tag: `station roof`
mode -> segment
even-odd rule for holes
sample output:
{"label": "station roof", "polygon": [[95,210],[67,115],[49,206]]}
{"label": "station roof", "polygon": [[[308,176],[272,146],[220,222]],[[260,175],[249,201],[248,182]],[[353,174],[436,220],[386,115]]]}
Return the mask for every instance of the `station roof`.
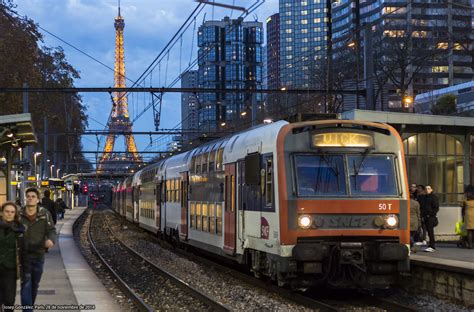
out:
{"label": "station roof", "polygon": [[0,147],[4,147],[6,146],[10,147],[23,146],[37,142],[32,123],[31,117],[32,116],[28,113],[21,114],[5,115],[0,116]]}

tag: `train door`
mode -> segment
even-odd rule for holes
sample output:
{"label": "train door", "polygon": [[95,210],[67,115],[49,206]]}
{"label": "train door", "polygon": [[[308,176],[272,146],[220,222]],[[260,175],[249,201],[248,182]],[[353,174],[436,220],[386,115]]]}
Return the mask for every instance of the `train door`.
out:
{"label": "train door", "polygon": [[188,177],[188,172],[180,173],[181,177],[180,193],[181,205],[181,222],[180,235],[180,239],[185,240],[187,240],[188,234],[188,186],[189,182]]}
{"label": "train door", "polygon": [[243,222],[242,227],[245,232],[241,234],[244,236],[261,237],[260,225],[261,225],[262,198],[261,185],[261,156],[258,152],[245,157],[245,160],[239,163],[239,183],[241,198],[239,207],[243,212]]}
{"label": "train door", "polygon": [[225,166],[225,202],[224,225],[224,251],[229,254],[234,254],[236,245],[236,211],[235,207],[236,199],[236,189],[235,164],[229,164]]}
{"label": "train door", "polygon": [[155,191],[156,200],[155,215],[155,219],[156,225],[155,223],[158,233],[161,229],[161,189],[162,185],[161,181],[157,183]]}

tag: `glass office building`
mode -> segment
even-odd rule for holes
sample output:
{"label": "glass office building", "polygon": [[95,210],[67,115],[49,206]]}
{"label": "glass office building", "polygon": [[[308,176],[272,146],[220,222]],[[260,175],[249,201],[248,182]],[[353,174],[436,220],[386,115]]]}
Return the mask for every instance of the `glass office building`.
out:
{"label": "glass office building", "polygon": [[301,1],[287,0],[279,0],[279,7],[280,37],[280,82],[282,87],[293,88],[307,88],[312,84],[311,69],[315,62],[319,62],[325,58],[326,54],[328,23],[328,15],[327,5],[325,0],[306,0]]}
{"label": "glass office building", "polygon": [[[200,88],[233,89],[261,89],[263,76],[262,72],[263,64],[262,54],[263,26],[261,22],[245,22],[241,19],[231,19],[226,17],[220,21],[207,21],[199,27],[198,34],[198,84]],[[205,93],[200,95],[198,112],[200,129],[215,129],[224,122],[229,123],[237,122],[241,117],[241,113],[250,109],[253,100],[257,101],[262,100],[257,96],[243,92],[234,92],[230,93]]]}

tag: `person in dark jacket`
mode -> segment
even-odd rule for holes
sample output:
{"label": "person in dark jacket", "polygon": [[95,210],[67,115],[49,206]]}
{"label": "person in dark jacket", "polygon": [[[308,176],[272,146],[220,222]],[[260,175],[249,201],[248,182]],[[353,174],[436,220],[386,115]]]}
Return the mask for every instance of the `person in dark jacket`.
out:
{"label": "person in dark jacket", "polygon": [[5,202],[0,208],[2,215],[0,222],[0,310],[7,311],[13,311],[13,306],[15,302],[17,279],[21,278],[24,279],[24,273],[27,268],[28,262],[26,258],[26,251],[24,243],[24,238],[25,226],[19,222],[20,211],[19,207],[13,202]]}
{"label": "person in dark jacket", "polygon": [[418,240],[418,236],[419,230],[421,226],[421,217],[420,206],[418,202],[412,198],[410,200],[410,247],[412,247],[414,252],[416,252],[414,248],[414,243]]}
{"label": "person in dark jacket", "polygon": [[[20,222],[27,227],[25,234],[25,240],[27,255],[29,266],[29,271],[26,271],[25,278],[21,284],[21,302],[23,306],[32,306],[35,302],[39,285],[43,271],[44,263],[44,255],[46,250],[50,248],[55,244],[57,237],[56,231],[51,214],[44,208],[39,205],[39,191],[35,188],[30,188],[26,190],[26,206],[22,211],[20,217]],[[23,311],[32,311],[30,308]]]}
{"label": "person in dark jacket", "polygon": [[438,223],[437,217],[436,216],[439,210],[439,201],[437,197],[433,192],[433,189],[429,185],[425,187],[425,194],[418,197],[419,199],[421,213],[425,227],[429,237],[429,247],[424,251],[428,252],[432,252],[436,251],[435,244],[434,227],[436,227]]}
{"label": "person in dark jacket", "polygon": [[52,217],[54,224],[55,226],[57,222],[57,213],[55,207],[55,202],[53,202],[50,198],[50,192],[49,190],[45,190],[44,193],[44,197],[43,197],[41,202],[41,206],[47,209],[50,213]]}
{"label": "person in dark jacket", "polygon": [[55,205],[56,211],[58,215],[58,219],[60,220],[64,219],[65,210],[67,209],[67,205],[66,204],[62,198],[57,198]]}

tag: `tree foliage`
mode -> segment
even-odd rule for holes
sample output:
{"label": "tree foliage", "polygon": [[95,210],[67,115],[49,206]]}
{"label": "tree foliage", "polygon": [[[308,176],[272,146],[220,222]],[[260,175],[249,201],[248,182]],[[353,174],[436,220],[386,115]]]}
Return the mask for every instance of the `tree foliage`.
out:
{"label": "tree foliage", "polygon": [[456,100],[456,96],[452,94],[447,94],[442,96],[437,100],[436,104],[431,107],[431,113],[435,115],[452,115],[457,113]]}
{"label": "tree foliage", "polygon": [[[0,86],[5,88],[12,87],[22,87],[25,82],[30,87],[74,87],[74,80],[80,78],[80,74],[66,59],[63,49],[59,47],[48,47],[43,45],[43,38],[33,20],[21,17],[15,12],[15,4],[10,0],[0,0]],[[58,150],[69,151],[69,153],[57,154],[55,158],[58,164],[65,163],[67,158],[69,162],[85,162],[81,152],[80,134],[87,128],[87,115],[80,96],[76,93],[69,94],[57,93],[29,93],[29,111],[32,115],[34,129],[39,141],[38,151],[43,148],[44,132],[44,120],[46,116],[48,123],[48,133],[56,133],[75,132],[75,136],[57,135],[56,138],[49,136],[48,157],[53,157],[54,141]],[[23,113],[23,95],[19,93],[0,93],[0,115]]]}

